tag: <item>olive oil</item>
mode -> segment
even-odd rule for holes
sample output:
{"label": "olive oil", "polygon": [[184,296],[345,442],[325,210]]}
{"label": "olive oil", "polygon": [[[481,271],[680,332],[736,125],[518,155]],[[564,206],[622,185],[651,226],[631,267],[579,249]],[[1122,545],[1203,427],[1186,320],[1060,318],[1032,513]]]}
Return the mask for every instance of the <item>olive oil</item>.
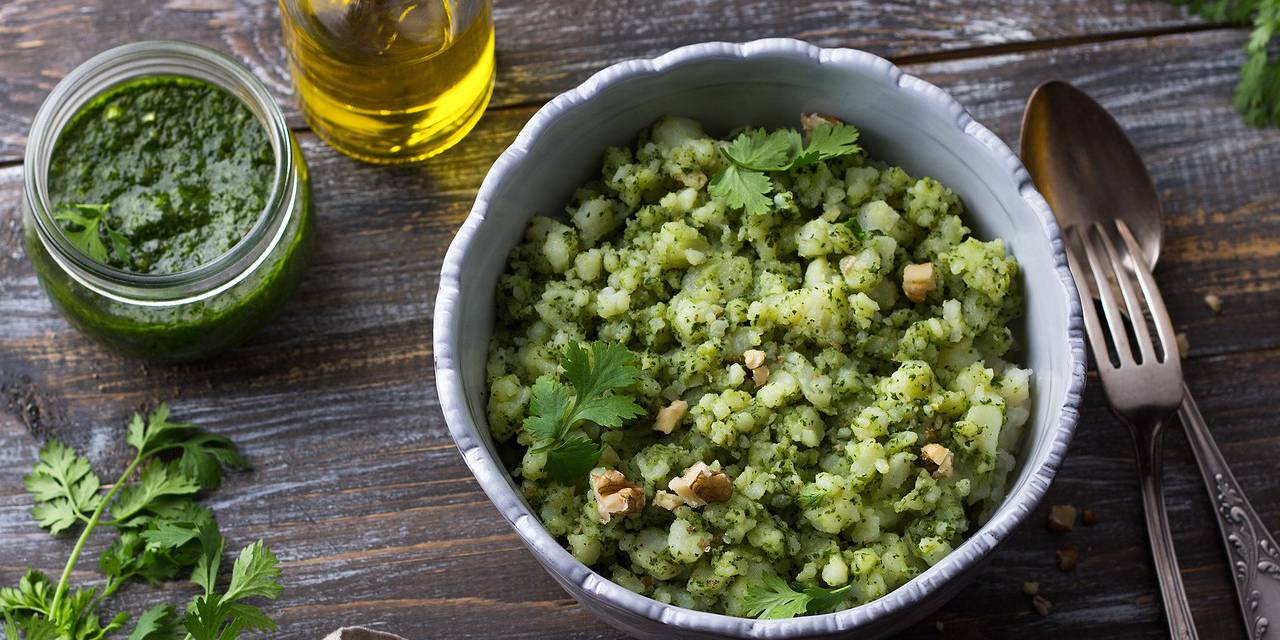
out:
{"label": "olive oil", "polygon": [[491,96],[494,79],[494,37],[490,0],[281,0],[281,12],[291,68],[301,107],[310,125],[322,139],[343,153],[362,160],[379,163],[402,163],[423,160],[456,144],[476,124]]}

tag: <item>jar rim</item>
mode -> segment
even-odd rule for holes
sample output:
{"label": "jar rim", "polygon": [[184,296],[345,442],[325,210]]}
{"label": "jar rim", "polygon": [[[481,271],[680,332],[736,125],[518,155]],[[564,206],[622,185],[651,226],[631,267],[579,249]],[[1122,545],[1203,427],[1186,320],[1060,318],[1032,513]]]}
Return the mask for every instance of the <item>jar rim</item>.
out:
{"label": "jar rim", "polygon": [[[262,82],[240,63],[215,50],[187,42],[164,40],[149,40],[122,45],[103,51],[76,67],[54,87],[35,115],[24,156],[24,195],[30,207],[39,238],[56,263],[71,276],[102,295],[128,303],[161,306],[184,304],[211,297],[235,285],[262,263],[287,229],[296,196],[294,186],[295,153],[289,128],[280,109]],[[98,262],[82,252],[56,227],[46,184],[51,157],[63,130],[83,107],[114,88],[145,77],[185,76],[221,87],[245,104],[262,126],[273,148],[274,164],[269,195],[255,222],[236,244],[216,258],[182,271],[163,274],[136,273]]]}

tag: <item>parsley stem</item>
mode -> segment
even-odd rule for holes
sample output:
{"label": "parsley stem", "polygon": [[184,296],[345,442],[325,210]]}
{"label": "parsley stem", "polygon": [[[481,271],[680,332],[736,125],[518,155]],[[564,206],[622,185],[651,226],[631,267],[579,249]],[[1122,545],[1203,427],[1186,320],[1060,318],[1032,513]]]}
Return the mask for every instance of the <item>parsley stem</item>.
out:
{"label": "parsley stem", "polygon": [[84,548],[91,533],[97,525],[104,511],[117,492],[133,474],[142,461],[143,457],[140,452],[128,466],[119,479],[110,489],[91,516],[75,545],[61,575],[50,609],[51,615],[59,609],[59,605],[63,595],[68,588],[70,575],[74,568]]}

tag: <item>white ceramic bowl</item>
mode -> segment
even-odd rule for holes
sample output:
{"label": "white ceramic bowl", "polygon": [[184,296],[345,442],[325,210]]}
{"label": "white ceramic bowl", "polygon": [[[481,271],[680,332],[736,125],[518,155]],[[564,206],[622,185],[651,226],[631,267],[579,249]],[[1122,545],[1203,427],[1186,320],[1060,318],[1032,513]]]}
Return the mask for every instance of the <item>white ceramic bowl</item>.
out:
{"label": "white ceramic bowl", "polygon": [[[811,638],[841,636],[880,637],[922,618],[950,598],[1041,500],[1066,450],[1076,423],[1085,367],[1078,298],[1067,268],[1059,230],[1048,207],[1012,151],[945,92],[872,54],[848,49],[821,49],[793,39],[766,39],[743,44],[709,43],[683,47],[657,58],[614,64],[541,108],[488,172],[470,213],[445,257],[434,317],[434,344],[438,394],[452,437],[483,489],[549,573],[588,610],[615,627],[644,638]],[[545,531],[498,460],[486,424],[485,364],[494,315],[494,292],[507,258],[532,214],[561,212],[575,187],[596,176],[605,146],[631,144],[639,131],[664,114],[691,116],[720,136],[736,126],[793,126],[804,110],[831,114],[858,126],[869,153],[919,176],[931,175],[957,192],[968,206],[970,224],[980,238],[1003,238],[1019,262],[1027,314],[1018,332],[1025,364],[1034,369],[1033,412],[1009,494],[991,518],[946,558],[911,581],[874,602],[832,614],[768,621],[730,617],[663,604],[620,587],[578,562]]]}

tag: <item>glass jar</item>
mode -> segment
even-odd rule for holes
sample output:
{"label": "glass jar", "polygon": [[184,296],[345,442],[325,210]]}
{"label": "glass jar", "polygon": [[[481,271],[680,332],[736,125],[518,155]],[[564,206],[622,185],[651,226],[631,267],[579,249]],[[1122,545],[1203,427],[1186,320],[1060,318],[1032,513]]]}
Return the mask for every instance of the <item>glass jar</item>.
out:
{"label": "glass jar", "polygon": [[[42,287],[56,308],[77,328],[101,342],[125,353],[163,361],[182,361],[200,358],[234,345],[255,332],[278,312],[300,280],[310,251],[311,213],[309,180],[304,159],[280,111],[262,83],[237,62],[217,52],[185,42],[149,41],[124,45],[99,54],[75,69],[54,88],[36,115],[24,154],[24,247]],[[54,220],[47,184],[50,161],[60,133],[80,109],[107,90],[127,82],[150,76],[184,76],[217,85],[241,100],[264,129],[275,158],[267,204],[247,233],[223,255],[185,271],[166,274],[133,273],[92,260],[69,240]]]}
{"label": "glass jar", "polygon": [[448,149],[462,139],[478,121],[491,97],[495,76],[494,33],[490,0],[280,0],[284,37],[300,106],[313,131],[338,151],[364,161],[388,164],[420,161]]}

